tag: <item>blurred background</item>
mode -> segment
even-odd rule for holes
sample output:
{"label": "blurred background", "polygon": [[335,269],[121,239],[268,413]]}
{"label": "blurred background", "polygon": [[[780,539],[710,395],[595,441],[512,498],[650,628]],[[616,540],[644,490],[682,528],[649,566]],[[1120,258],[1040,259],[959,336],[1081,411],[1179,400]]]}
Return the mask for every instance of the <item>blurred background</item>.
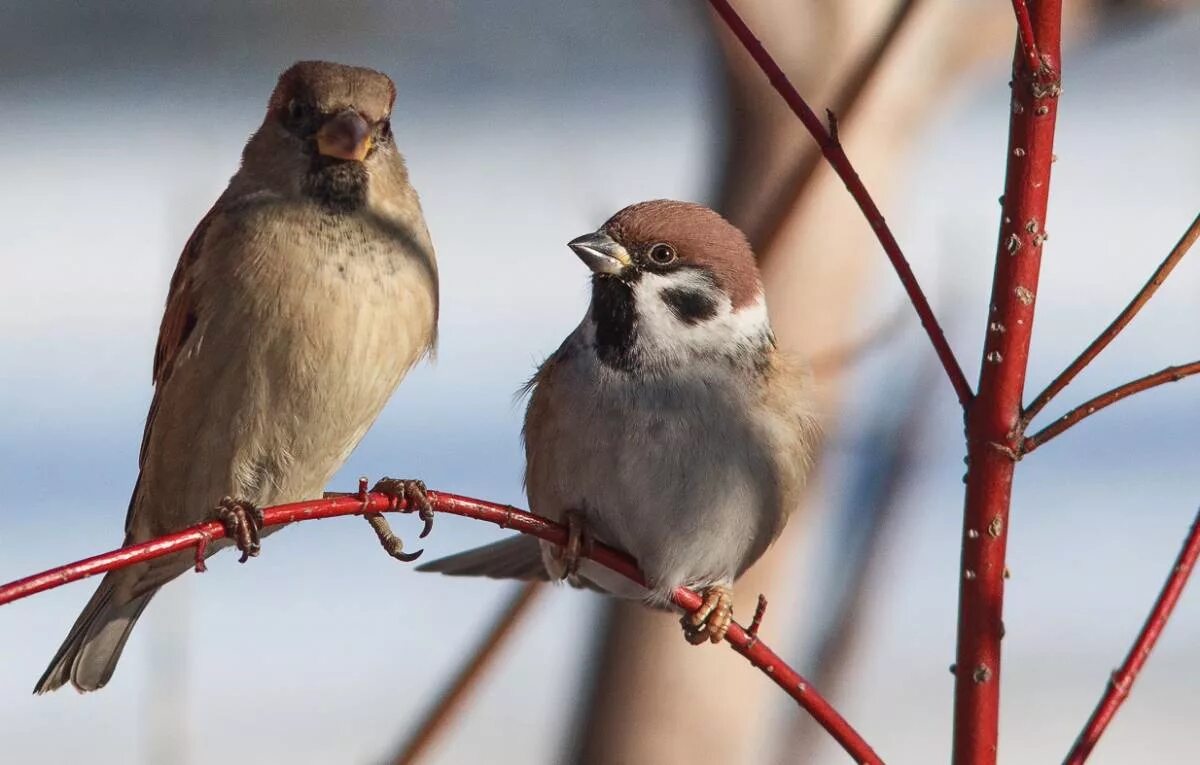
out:
{"label": "blurred background", "polygon": [[[811,141],[696,1],[510,2],[22,2],[0,4],[0,482],[0,582],[119,545],[150,389],[150,361],[168,279],[187,236],[230,177],[280,70],[299,58],[325,58],[380,68],[398,83],[395,125],[439,253],[443,295],[439,360],[412,373],[331,488],[351,490],[358,475],[418,475],[437,488],[523,506],[517,388],[581,317],[588,295],[586,274],[563,244],[634,200],[673,196],[716,203],[758,243],[780,342],[817,360],[828,438],[817,481],[782,541],[737,587],[743,605],[761,590],[772,600],[762,637],[813,680],[890,763],[948,760],[964,445],[956,403],[882,253],[839,182],[820,166],[801,184]],[[79,583],[0,609],[0,731],[5,761],[27,763],[389,762],[516,586],[419,575],[385,556],[364,522],[341,519],[304,524],[268,539],[263,555],[242,568],[228,552],[165,589],[142,621],[110,686],[95,695],[29,693],[95,583]],[[1017,476],[1009,547],[1001,759],[1012,764],[1061,760],[1142,621],[1200,501],[1200,383],[1187,381],[1146,393],[1094,417],[1023,462]],[[789,700],[729,650],[685,646],[673,619],[565,588],[545,588],[454,723],[428,751],[424,763],[846,762],[845,756],[797,716]],[[1070,5],[1054,181],[1030,377],[1032,395],[1124,306],[1200,209],[1200,11],[1191,3],[1079,1]],[[1002,186],[1013,21],[1005,1],[919,1],[841,127],[848,152],[884,209],[973,380],[978,365]],[[895,4],[868,0],[739,0],[747,17],[816,109],[845,105],[845,82],[885,29]],[[1192,763],[1200,668],[1200,587],[1193,586],[1092,762]],[[1200,264],[1185,261],[1147,310],[1049,410],[1042,423],[1112,385],[1197,356]],[[430,558],[498,538],[496,529],[447,516],[426,541]],[[415,538],[416,521],[400,518],[400,533]]]}

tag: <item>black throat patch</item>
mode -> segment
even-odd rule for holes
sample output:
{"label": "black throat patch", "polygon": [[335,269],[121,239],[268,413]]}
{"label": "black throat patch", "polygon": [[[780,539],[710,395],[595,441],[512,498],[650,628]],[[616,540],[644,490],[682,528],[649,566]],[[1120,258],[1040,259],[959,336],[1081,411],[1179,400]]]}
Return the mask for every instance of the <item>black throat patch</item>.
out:
{"label": "black throat patch", "polygon": [[610,367],[624,371],[631,371],[635,365],[634,349],[637,336],[637,320],[632,285],[611,276],[594,276],[591,308],[595,331],[594,348],[601,362]]}
{"label": "black throat patch", "polygon": [[339,213],[348,213],[356,211],[364,207],[367,201],[368,173],[363,163],[334,159],[318,155],[314,155],[304,181],[304,193],[330,212]]}

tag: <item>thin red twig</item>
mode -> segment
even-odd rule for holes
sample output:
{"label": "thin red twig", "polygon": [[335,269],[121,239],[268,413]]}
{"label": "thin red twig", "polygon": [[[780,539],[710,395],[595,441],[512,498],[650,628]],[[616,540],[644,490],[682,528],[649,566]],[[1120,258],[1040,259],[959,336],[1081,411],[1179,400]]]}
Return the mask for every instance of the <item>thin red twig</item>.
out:
{"label": "thin red twig", "polygon": [[964,410],[973,398],[971,387],[940,326],[909,264],[879,209],[862,182],[839,142],[807,104],[771,56],[727,0],[708,0],[711,6],[751,56],[770,82],[816,141],[821,152],[841,179],[864,214],[884,249],[912,303]]}
{"label": "thin red twig", "polygon": [[1120,668],[1114,672],[1100,701],[1064,761],[1065,765],[1082,765],[1129,694],[1133,684],[1146,662],[1174,609],[1200,554],[1200,512],[1193,523],[1170,573],[1140,632]]}
{"label": "thin red twig", "polygon": [[394,765],[413,765],[419,761],[459,709],[479,679],[492,663],[543,590],[543,582],[535,581],[522,584],[471,653],[452,681],[430,708],[393,761]]}
{"label": "thin red twig", "polygon": [[1022,401],[1034,318],[1051,176],[1059,84],[1044,78],[1046,72],[1057,72],[1061,39],[1061,0],[1040,0],[1033,7],[1031,20],[1046,71],[1030,71],[1023,61],[1024,47],[1015,45],[1005,188],[978,392],[966,415],[968,461],[961,544],[955,684],[953,765],[994,765],[998,756],[1004,579],[1013,475],[1021,444]]}
{"label": "thin red twig", "polygon": [[1016,18],[1018,30],[1018,40],[1025,57],[1025,63],[1031,73],[1036,75],[1042,67],[1042,63],[1038,50],[1028,6],[1026,0],[1011,0]]}
{"label": "thin red twig", "polygon": [[1027,424],[1088,365],[1092,362],[1133,319],[1149,301],[1179,262],[1184,257],[1200,236],[1200,214],[1198,214],[1175,246],[1132,300],[1103,332],[1043,390],[1025,410],[1023,420]]}
{"label": "thin red twig", "polygon": [[[219,521],[210,521],[179,532],[65,565],[0,586],[0,605],[97,574],[124,567],[192,548],[225,537],[225,529]],[[839,744],[859,763],[883,763],[867,743],[810,683],[760,640],[734,622],[726,635],[726,641],[812,715]],[[442,492],[429,491],[427,495],[434,511],[485,521],[560,545],[567,544],[567,531],[565,527],[516,508]],[[405,504],[383,494],[364,493],[293,503],[263,509],[263,526],[272,526],[308,520],[361,514],[365,512],[411,512]],[[635,561],[627,555],[603,544],[595,543],[583,554],[640,585],[645,582]],[[702,605],[701,595],[680,586],[672,595],[672,603],[685,611],[694,611]]]}
{"label": "thin red twig", "polygon": [[[883,61],[922,0],[900,0],[875,43],[858,62],[842,83],[832,102],[834,112],[842,125],[852,119],[862,101],[862,96],[880,68]],[[821,151],[805,151],[788,174],[783,191],[773,202],[765,215],[760,242],[755,245],[763,258],[771,256],[788,219],[802,197],[809,188],[821,159]]]}
{"label": "thin red twig", "polygon": [[1029,453],[1095,413],[1129,396],[1164,384],[1178,381],[1186,377],[1200,373],[1200,360],[1190,363],[1166,368],[1116,387],[1074,408],[1053,423],[1034,434],[1025,438],[1021,448],[1021,455]]}

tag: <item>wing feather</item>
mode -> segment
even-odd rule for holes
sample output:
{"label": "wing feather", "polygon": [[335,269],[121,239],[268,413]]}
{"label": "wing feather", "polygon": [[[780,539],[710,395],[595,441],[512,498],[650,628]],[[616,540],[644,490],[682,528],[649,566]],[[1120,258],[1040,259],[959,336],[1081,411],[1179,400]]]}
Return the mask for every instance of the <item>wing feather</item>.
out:
{"label": "wing feather", "polygon": [[139,477],[131,497],[125,524],[127,545],[131,540],[134,510],[138,498],[140,483],[140,471],[144,469],[152,430],[164,385],[170,377],[180,351],[197,325],[198,302],[194,290],[194,270],[202,255],[206,235],[213,222],[221,214],[219,201],[203,217],[185,244],[171,279],[153,361],[152,378],[155,389],[146,420],[139,457]]}

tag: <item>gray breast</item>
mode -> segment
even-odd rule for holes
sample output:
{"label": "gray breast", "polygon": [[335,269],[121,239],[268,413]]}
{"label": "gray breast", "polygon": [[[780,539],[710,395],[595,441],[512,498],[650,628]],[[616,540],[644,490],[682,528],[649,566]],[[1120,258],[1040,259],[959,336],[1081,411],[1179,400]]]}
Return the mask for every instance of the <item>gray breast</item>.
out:
{"label": "gray breast", "polygon": [[560,388],[574,392],[554,410],[558,419],[552,461],[570,479],[562,483],[555,498],[564,508],[581,510],[597,536],[633,554],[657,588],[730,581],[766,548],[781,525],[782,509],[779,482],[767,437],[751,416],[756,406],[743,381],[715,366],[702,375],[668,375],[650,379],[638,378],[601,367],[591,354],[580,353],[563,365]]}

